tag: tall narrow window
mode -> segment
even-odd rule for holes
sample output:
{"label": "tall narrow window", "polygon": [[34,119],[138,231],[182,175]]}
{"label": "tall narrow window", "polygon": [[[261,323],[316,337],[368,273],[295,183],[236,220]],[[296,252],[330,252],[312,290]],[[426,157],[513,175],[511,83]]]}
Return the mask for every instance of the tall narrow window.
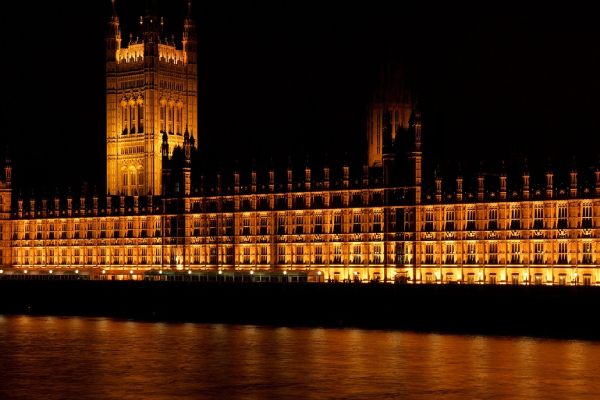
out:
{"label": "tall narrow window", "polygon": [[467,245],[467,263],[470,264],[475,264],[476,262],[476,243],[470,241]]}
{"label": "tall narrow window", "polygon": [[296,246],[296,258],[295,262],[298,264],[303,264],[304,262],[304,247],[302,246]]}
{"label": "tall narrow window", "polygon": [[138,128],[138,133],[143,133],[144,131],[144,112],[143,103],[140,101],[137,106],[137,112],[138,120],[137,124]]}
{"label": "tall narrow window", "polygon": [[476,229],[475,220],[476,212],[475,208],[472,208],[472,207],[467,209],[467,230],[472,231]]}
{"label": "tall narrow window", "polygon": [[342,250],[340,245],[335,245],[334,248],[334,254],[333,263],[337,264],[341,264],[342,262]]}
{"label": "tall narrow window", "polygon": [[593,204],[585,202],[587,203],[583,203],[582,210],[582,228],[591,228],[593,227],[592,220],[592,205]]}
{"label": "tall narrow window", "polygon": [[426,245],[426,252],[425,263],[428,264],[433,264],[434,262],[434,245],[430,243]]}
{"label": "tall narrow window", "polygon": [[353,262],[354,264],[358,264],[362,263],[362,252],[361,245],[354,245],[353,250]]}
{"label": "tall narrow window", "polygon": [[511,207],[511,212],[510,229],[516,230],[520,229],[520,219],[521,217],[520,208],[518,205],[516,206]]}
{"label": "tall narrow window", "polygon": [[568,246],[567,242],[558,242],[558,263],[561,264],[566,264],[568,261],[567,254],[567,250]]}
{"label": "tall narrow window", "polygon": [[361,223],[360,216],[361,218],[360,212],[355,212],[353,218],[354,223],[353,224],[353,233],[360,233],[361,231]]}
{"label": "tall narrow window", "polygon": [[446,211],[445,231],[453,231],[455,228],[455,213],[453,208],[449,208]]}
{"label": "tall narrow window", "polygon": [[447,245],[446,243],[446,264],[453,264],[455,261],[455,248],[454,244],[452,244],[448,243]]}
{"label": "tall narrow window", "polygon": [[541,203],[536,203],[534,206],[534,224],[533,228],[536,229],[543,229],[544,227],[543,214],[543,204]]}
{"label": "tall narrow window", "polygon": [[568,216],[567,205],[565,204],[559,204],[558,209],[558,215],[557,228],[560,229],[566,229],[568,226]]}
{"label": "tall narrow window", "polygon": [[323,261],[322,256],[322,246],[318,245],[319,246],[315,246],[315,254],[314,263],[317,264],[322,264]]}
{"label": "tall narrow window", "polygon": [[494,230],[498,229],[498,223],[497,225],[498,216],[498,212],[497,208],[493,207],[495,208],[490,208],[488,211],[488,229],[490,230]]}
{"label": "tall narrow window", "polygon": [[544,260],[544,251],[543,242],[535,242],[534,247],[534,263],[537,264],[543,264]]}
{"label": "tall narrow window", "polygon": [[518,242],[512,242],[511,245],[511,262],[512,264],[516,264],[520,263],[520,243]]}
{"label": "tall narrow window", "polygon": [[433,231],[434,223],[434,214],[433,209],[429,208],[425,210],[425,232],[429,232]]}
{"label": "tall narrow window", "polygon": [[488,262],[491,264],[497,264],[498,262],[498,246],[497,242],[491,242],[489,245],[489,255]]}
{"label": "tall narrow window", "polygon": [[338,234],[341,233],[342,223],[342,218],[341,214],[335,214],[334,217],[334,233]]}
{"label": "tall narrow window", "polygon": [[382,231],[381,226],[382,216],[380,213],[376,213],[374,214],[373,227],[373,232],[378,233]]}
{"label": "tall narrow window", "polygon": [[592,243],[590,242],[584,242],[583,245],[583,252],[582,263],[585,264],[592,264]]}

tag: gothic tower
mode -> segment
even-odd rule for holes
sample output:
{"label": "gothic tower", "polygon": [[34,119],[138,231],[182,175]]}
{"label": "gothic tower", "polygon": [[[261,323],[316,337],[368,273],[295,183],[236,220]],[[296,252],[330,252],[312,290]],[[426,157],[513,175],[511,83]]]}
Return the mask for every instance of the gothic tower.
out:
{"label": "gothic tower", "polygon": [[165,37],[163,31],[164,20],[155,9],[149,9],[140,19],[139,36],[130,35],[127,44],[123,43],[119,19],[113,1],[113,9],[106,40],[107,162],[107,193],[112,194],[161,194],[162,174],[162,159],[161,148],[165,132],[172,153],[175,148],[184,146],[184,134],[188,132],[191,138],[198,135],[197,120],[197,44],[195,24],[191,16],[191,1],[188,1],[188,13],[184,20],[181,43],[175,43],[174,37]]}
{"label": "gothic tower", "polygon": [[[413,108],[413,99],[412,92],[408,83],[405,70],[399,63],[386,63],[381,69],[368,112],[368,163],[370,167],[383,167],[384,151],[386,146],[394,147],[397,133],[409,130],[409,122]],[[391,128],[386,138],[386,124],[391,124]]]}

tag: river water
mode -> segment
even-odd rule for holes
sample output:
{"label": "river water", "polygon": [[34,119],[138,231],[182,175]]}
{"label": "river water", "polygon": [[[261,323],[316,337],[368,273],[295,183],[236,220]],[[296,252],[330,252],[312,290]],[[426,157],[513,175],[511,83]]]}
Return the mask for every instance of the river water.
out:
{"label": "river water", "polygon": [[295,328],[175,323],[139,322],[103,318],[0,316],[0,399],[334,399],[598,399],[600,395],[600,343],[593,342],[504,337],[467,336],[353,329]]}

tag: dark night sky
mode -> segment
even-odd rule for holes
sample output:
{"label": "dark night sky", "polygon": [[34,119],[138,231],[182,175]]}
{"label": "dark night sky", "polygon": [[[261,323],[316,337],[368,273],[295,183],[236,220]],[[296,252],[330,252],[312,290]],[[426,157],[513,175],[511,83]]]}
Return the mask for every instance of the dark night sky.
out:
{"label": "dark night sky", "polygon": [[[450,172],[459,162],[466,173],[483,161],[491,169],[496,169],[501,159],[518,166],[526,156],[532,169],[546,166],[550,158],[555,165],[570,165],[574,155],[581,167],[594,163],[600,150],[600,28],[595,13],[584,9],[468,9],[402,4],[393,9],[385,2],[365,1],[357,5],[283,1],[278,4],[235,4],[196,1],[194,9],[199,35],[199,96],[200,144],[202,154],[223,160],[321,152],[336,154],[348,152],[355,158],[363,157],[366,132],[364,117],[371,84],[378,64],[394,58],[411,64],[425,113],[426,176],[436,164]],[[104,187],[104,34],[111,7],[108,1],[21,3],[5,13],[0,37],[3,67],[9,71],[2,90],[0,144],[10,146],[14,161],[14,175],[24,187],[78,186],[84,181]],[[117,0],[124,38],[134,29],[146,1]],[[167,29],[179,33],[185,7],[184,0],[160,3]]]}

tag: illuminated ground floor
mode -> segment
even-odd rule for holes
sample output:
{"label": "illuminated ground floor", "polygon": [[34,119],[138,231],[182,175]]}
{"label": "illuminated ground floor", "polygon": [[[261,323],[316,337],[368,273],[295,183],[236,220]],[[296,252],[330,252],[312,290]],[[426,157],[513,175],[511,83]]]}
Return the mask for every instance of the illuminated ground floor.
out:
{"label": "illuminated ground floor", "polygon": [[29,266],[11,267],[0,269],[0,278],[11,279],[82,279],[105,280],[165,280],[278,282],[345,282],[362,283],[377,282],[417,284],[487,284],[510,285],[600,285],[600,268],[593,266],[557,266],[549,267],[514,265],[467,266],[445,265],[441,267],[431,266],[414,267],[409,265],[389,267],[381,265],[370,265],[366,267],[359,265],[316,265],[306,266],[296,265],[273,268],[267,266],[247,267],[221,266],[185,267],[157,265],[133,266],[62,266]]}

